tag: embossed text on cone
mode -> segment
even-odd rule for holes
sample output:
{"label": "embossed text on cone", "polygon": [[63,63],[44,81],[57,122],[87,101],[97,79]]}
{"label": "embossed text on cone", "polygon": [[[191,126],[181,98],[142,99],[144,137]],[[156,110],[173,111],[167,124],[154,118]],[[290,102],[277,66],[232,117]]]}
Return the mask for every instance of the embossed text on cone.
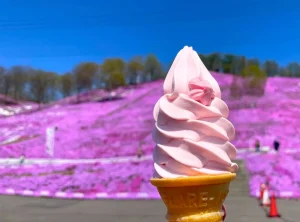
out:
{"label": "embossed text on cone", "polygon": [[221,222],[224,214],[222,210],[222,205],[228,194],[230,182],[236,177],[236,174],[232,173],[231,174],[217,175],[209,175],[185,177],[172,179],[170,178],[164,178],[160,179],[152,178],[151,183],[156,186],[160,195],[168,210],[166,218],[169,222],[181,221],[182,222]]}
{"label": "embossed text on cone", "polygon": [[271,201],[270,208],[269,212],[268,217],[280,217],[280,215],[277,210],[276,199],[274,193],[271,197]]}

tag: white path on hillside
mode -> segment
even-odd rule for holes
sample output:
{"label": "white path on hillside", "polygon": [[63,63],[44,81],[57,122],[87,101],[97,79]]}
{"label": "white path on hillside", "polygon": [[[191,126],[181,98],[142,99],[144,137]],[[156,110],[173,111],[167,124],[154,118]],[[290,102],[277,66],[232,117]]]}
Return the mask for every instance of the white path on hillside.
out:
{"label": "white path on hillside", "polygon": [[[22,164],[23,165],[44,164],[68,164],[89,163],[98,163],[107,164],[114,163],[135,162],[141,162],[146,160],[150,160],[152,159],[152,155],[146,155],[139,158],[136,156],[117,157],[111,158],[88,159],[42,159],[37,158],[25,159]],[[2,158],[4,159],[0,159],[0,165],[20,165],[21,159],[17,158]]]}
{"label": "white path on hillside", "polygon": [[[141,162],[147,160],[152,160],[152,155],[146,155],[139,158],[136,156],[131,156],[117,157],[109,158],[87,159],[55,159],[35,158],[25,159],[22,164],[22,165],[45,164],[68,164],[89,163],[100,163],[105,164],[116,163],[137,162]],[[4,158],[0,159],[0,165],[20,165],[21,159],[17,158]],[[255,155],[259,155],[261,153],[258,153],[254,152],[254,149],[248,148],[241,148],[243,149],[238,149],[238,154],[237,158],[239,159],[239,154],[242,154],[247,152]],[[296,149],[287,149],[282,151],[282,152],[287,153],[295,153],[300,152]],[[273,153],[276,154],[276,152],[274,151],[269,151],[269,153]]]}

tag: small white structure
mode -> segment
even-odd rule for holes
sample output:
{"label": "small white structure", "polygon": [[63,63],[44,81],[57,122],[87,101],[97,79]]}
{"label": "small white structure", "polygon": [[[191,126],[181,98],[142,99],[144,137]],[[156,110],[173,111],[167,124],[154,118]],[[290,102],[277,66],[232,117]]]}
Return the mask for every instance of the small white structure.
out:
{"label": "small white structure", "polygon": [[46,130],[46,152],[49,156],[53,157],[54,155],[54,151],[55,139],[55,135],[56,127],[48,127]]}
{"label": "small white structure", "polygon": [[260,151],[263,152],[267,153],[271,150],[269,146],[264,146],[260,148]]}
{"label": "small white structure", "polygon": [[263,206],[269,206],[270,202],[269,193],[268,189],[265,189],[263,194],[262,203]]}

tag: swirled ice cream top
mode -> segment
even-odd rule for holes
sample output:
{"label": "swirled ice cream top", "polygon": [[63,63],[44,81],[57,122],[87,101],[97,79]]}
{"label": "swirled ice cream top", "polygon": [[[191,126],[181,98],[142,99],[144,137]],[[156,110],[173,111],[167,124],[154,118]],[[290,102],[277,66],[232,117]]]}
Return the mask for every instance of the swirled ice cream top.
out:
{"label": "swirled ice cream top", "polygon": [[156,145],[153,155],[155,172],[153,177],[160,178],[172,178],[188,176],[225,174],[237,171],[238,166],[230,161],[236,156],[236,149],[233,144],[228,142],[234,138],[235,131],[233,125],[227,119],[229,112],[227,105],[221,98],[221,94],[219,86],[217,82],[205,67],[198,55],[192,48],[185,46],[177,55],[166,77],[163,87],[164,91],[164,95],[159,99],[154,108],[155,128],[152,135]]}

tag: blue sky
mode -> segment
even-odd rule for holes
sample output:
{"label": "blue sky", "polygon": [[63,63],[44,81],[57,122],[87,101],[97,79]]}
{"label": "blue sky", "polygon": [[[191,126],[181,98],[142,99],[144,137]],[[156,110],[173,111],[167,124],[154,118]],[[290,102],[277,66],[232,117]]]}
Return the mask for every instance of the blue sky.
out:
{"label": "blue sky", "polygon": [[45,0],[0,0],[1,9],[0,18],[0,65],[7,67],[14,65],[26,65],[62,73],[72,69],[75,64],[82,61],[94,61],[99,63],[108,57],[121,57],[127,60],[133,56],[155,53],[164,64],[169,64],[178,51],[185,45],[193,46],[196,51],[203,53],[219,52],[243,55],[252,58],[256,57],[262,60],[269,59],[277,60],[281,65],[293,61],[300,62],[300,1],[284,0],[229,0],[225,1],[219,0],[212,1],[194,0],[153,0],[147,1],[139,0],[111,0],[107,1],[99,0],[50,0],[48,5]]}

